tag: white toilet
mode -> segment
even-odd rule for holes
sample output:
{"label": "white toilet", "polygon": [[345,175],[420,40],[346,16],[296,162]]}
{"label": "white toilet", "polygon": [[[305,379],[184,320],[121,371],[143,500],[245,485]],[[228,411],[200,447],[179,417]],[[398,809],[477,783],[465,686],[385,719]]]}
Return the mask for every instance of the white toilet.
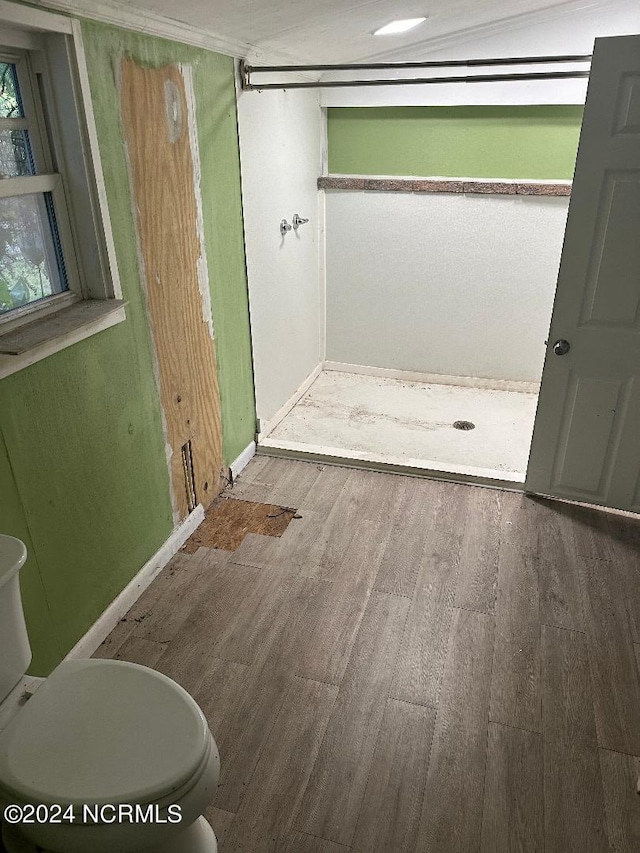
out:
{"label": "white toilet", "polygon": [[[2,839],[8,853],[217,853],[216,835],[202,815],[213,796],[219,777],[219,754],[204,715],[192,697],[171,679],[149,668],[122,661],[82,660],[61,663],[0,731],[0,816],[9,804],[20,806],[24,822],[2,824]],[[23,677],[31,658],[19,591],[18,573],[26,558],[26,548],[20,540],[0,534],[0,707]]]}

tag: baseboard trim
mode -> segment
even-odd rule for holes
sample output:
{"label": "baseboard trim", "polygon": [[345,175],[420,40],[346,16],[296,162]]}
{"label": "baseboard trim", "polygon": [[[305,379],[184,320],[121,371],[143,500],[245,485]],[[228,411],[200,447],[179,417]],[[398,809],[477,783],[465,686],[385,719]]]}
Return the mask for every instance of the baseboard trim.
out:
{"label": "baseboard trim", "polygon": [[258,443],[265,439],[278,425],[291,410],[311,386],[319,376],[323,369],[323,364],[321,361],[303,382],[290,398],[284,404],[275,414],[271,419],[261,426],[261,430],[258,439]]}
{"label": "baseboard trim", "polygon": [[75,660],[90,657],[136,601],[204,519],[204,507],[200,504],[178,525],[160,548],[147,562],[98,618],[85,634],[67,654],[64,660]]}
{"label": "baseboard trim", "polygon": [[334,371],[348,373],[432,384],[451,385],[462,387],[481,388],[491,390],[511,391],[525,393],[539,393],[540,383],[512,380],[504,380],[487,378],[425,373],[336,362],[332,361],[325,361],[322,368],[326,371]]}
{"label": "baseboard trim", "polygon": [[248,464],[256,453],[256,442],[252,441],[238,456],[230,465],[232,483]]}

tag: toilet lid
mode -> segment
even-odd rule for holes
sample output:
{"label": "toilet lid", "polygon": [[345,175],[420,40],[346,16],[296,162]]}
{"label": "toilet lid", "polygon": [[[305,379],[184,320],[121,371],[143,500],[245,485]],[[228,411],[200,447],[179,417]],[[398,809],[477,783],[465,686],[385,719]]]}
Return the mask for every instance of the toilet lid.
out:
{"label": "toilet lid", "polygon": [[0,789],[31,802],[71,804],[150,803],[169,794],[187,782],[203,760],[210,737],[207,722],[195,701],[176,683],[157,671],[123,661],[85,660],[63,663],[58,667],[0,734]]}

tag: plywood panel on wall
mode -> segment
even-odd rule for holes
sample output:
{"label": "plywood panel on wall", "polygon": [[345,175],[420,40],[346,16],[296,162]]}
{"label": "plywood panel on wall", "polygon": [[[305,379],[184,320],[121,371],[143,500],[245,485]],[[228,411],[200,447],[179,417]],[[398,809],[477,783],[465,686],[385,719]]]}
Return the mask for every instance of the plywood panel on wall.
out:
{"label": "plywood panel on wall", "polygon": [[181,448],[190,441],[196,500],[206,507],[218,492],[222,465],[221,412],[205,253],[202,241],[202,222],[198,180],[199,164],[188,70],[174,65],[148,69],[125,57],[121,67],[121,97],[122,119],[127,146],[142,269],[157,366],[157,373],[169,452],[174,505],[180,519],[188,515],[189,501]]}

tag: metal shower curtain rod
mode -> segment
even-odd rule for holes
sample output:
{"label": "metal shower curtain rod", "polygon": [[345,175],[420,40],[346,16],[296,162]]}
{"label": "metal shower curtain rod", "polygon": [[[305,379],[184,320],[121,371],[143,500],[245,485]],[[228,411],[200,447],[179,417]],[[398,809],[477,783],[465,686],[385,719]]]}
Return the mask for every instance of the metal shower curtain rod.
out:
{"label": "metal shower curtain rod", "polygon": [[414,69],[459,68],[589,62],[592,55],[557,55],[547,56],[457,60],[442,61],[338,64],[281,66],[252,66],[243,61],[240,66],[242,85],[243,89],[326,88],[364,86],[483,82],[552,79],[585,78],[589,76],[589,71],[555,71],[500,74],[466,75],[442,77],[422,77],[364,80],[330,81],[316,81],[281,83],[254,83],[251,79],[251,74],[266,73],[296,73],[313,71],[394,70]]}

